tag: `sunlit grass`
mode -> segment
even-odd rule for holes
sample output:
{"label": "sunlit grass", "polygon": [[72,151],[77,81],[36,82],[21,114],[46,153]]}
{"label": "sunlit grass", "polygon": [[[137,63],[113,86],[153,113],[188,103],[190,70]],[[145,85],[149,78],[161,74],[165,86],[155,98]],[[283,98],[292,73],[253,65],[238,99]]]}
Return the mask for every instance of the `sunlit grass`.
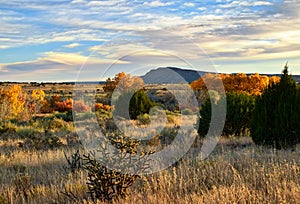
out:
{"label": "sunlit grass", "polygon": [[[129,198],[118,202],[122,203],[300,203],[300,164],[299,160],[300,150],[299,146],[294,150],[276,150],[258,147],[252,144],[248,137],[237,140],[222,139],[214,152],[205,160],[200,160],[197,156],[190,157],[186,155],[176,166],[152,175],[147,175],[133,185]],[[0,203],[92,203],[87,192],[86,179],[86,173],[83,169],[73,174],[68,170],[64,152],[70,154],[76,150],[64,147],[50,150],[26,150],[17,146],[21,139],[4,141],[0,141]]]}

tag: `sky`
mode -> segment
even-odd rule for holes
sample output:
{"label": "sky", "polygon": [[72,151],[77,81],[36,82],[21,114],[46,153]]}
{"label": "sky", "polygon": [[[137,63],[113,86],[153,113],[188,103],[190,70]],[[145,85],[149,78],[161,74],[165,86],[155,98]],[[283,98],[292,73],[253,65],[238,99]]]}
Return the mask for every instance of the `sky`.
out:
{"label": "sky", "polygon": [[172,66],[207,71],[216,71],[222,73],[242,72],[247,73],[281,73],[285,62],[289,63],[291,73],[300,75],[300,0],[269,0],[265,1],[243,0],[208,0],[188,1],[179,0],[175,1],[153,0],[146,1],[134,0],[103,0],[99,1],[77,0],[12,0],[8,1],[0,0],[0,81],[35,81],[40,82],[53,81],[102,80],[119,72],[124,71],[133,75],[141,75],[154,68],[168,66]]}

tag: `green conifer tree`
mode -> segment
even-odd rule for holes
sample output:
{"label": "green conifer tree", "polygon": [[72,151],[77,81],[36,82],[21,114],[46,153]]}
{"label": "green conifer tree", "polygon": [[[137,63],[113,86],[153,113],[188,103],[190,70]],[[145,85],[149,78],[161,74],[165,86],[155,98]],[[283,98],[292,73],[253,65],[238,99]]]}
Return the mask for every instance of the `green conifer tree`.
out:
{"label": "green conifer tree", "polygon": [[257,144],[261,145],[272,146],[279,149],[284,148],[292,147],[298,143],[299,143],[300,131],[300,97],[299,90],[297,90],[296,83],[291,75],[288,74],[288,65],[286,64],[283,71],[280,82],[276,84],[271,84],[257,100],[256,103],[252,121],[251,126],[251,134],[253,141]]}

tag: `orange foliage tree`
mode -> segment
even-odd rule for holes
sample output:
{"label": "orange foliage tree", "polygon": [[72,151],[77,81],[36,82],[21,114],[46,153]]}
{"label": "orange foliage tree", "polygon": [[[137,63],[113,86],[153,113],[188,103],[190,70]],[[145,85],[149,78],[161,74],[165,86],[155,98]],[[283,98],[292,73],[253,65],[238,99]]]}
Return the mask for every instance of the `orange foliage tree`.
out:
{"label": "orange foliage tree", "polygon": [[44,101],[44,105],[42,109],[44,113],[50,113],[54,111],[64,112],[69,111],[71,111],[73,107],[73,100],[71,99],[67,99],[63,100],[62,96],[57,94],[55,95],[54,95]]}
{"label": "orange foliage tree", "polygon": [[67,99],[63,101],[56,101],[55,104],[55,110],[60,111],[58,112],[62,112],[71,111],[73,107],[73,100],[71,99]]}
{"label": "orange foliage tree", "polygon": [[125,72],[121,72],[117,74],[116,74],[114,78],[115,79],[108,78],[103,88],[105,92],[113,92],[114,89],[118,86],[121,90],[136,89],[141,88],[144,84],[143,80],[139,77],[131,77],[130,74],[126,74]]}
{"label": "orange foliage tree", "polygon": [[266,76],[259,75],[258,73],[251,75],[247,76],[247,75],[243,73],[233,74],[211,74],[209,73],[192,82],[190,85],[194,90],[203,91],[207,91],[207,87],[220,93],[222,87],[220,84],[220,78],[223,82],[225,92],[232,92],[243,93],[251,95],[261,95],[263,92],[270,84],[277,83],[280,81],[280,78],[275,76],[270,77]]}

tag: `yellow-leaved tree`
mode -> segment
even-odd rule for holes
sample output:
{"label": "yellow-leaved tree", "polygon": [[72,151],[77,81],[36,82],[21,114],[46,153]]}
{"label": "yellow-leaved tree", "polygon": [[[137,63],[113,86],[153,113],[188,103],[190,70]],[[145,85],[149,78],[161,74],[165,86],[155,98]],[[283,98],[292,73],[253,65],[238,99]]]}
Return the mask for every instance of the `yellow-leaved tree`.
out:
{"label": "yellow-leaved tree", "polygon": [[44,91],[40,89],[35,89],[37,90],[33,90],[30,97],[27,101],[29,102],[27,107],[28,107],[30,114],[34,114],[39,113],[45,102],[45,93]]}
{"label": "yellow-leaved tree", "polygon": [[220,82],[220,78],[223,82],[225,92],[232,92],[243,93],[251,95],[261,95],[266,88],[267,88],[269,84],[276,83],[280,82],[280,78],[275,76],[270,77],[261,75],[257,73],[251,75],[247,75],[243,73],[233,74],[211,74],[209,73],[198,79],[194,81],[190,84],[193,89],[198,91],[202,90],[203,91],[207,91],[208,89],[217,91],[218,92],[222,92],[219,90],[223,87],[217,82]]}
{"label": "yellow-leaved tree", "polygon": [[0,119],[3,120],[15,118],[22,120],[27,120],[29,119],[36,114],[43,104],[45,99],[45,94],[43,90],[33,90],[31,95],[27,94],[28,93],[23,92],[22,87],[19,85],[14,85],[12,86],[6,90],[2,89],[0,91]]}
{"label": "yellow-leaved tree", "polygon": [[12,117],[16,117],[21,113],[23,112],[25,108],[25,104],[26,94],[25,95],[22,91],[22,87],[19,85],[14,85],[8,89],[5,93],[5,100],[7,100],[9,104],[9,108],[10,114],[8,114],[8,118]]}

